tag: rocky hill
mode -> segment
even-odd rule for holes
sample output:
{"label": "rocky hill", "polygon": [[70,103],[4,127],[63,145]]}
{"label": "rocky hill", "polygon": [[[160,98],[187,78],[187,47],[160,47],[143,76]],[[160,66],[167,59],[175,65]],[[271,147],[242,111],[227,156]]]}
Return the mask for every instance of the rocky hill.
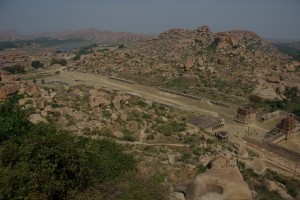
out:
{"label": "rocky hill", "polygon": [[285,86],[291,84],[299,86],[299,76],[294,72],[299,63],[293,63],[289,62],[289,57],[281,53],[270,43],[264,40],[255,33],[249,31],[237,30],[225,32],[220,32],[215,34],[211,32],[208,26],[204,26],[193,30],[173,29],[162,33],[157,37],[129,45],[124,48],[101,49],[95,49],[94,53],[83,57],[77,64],[77,68],[82,70],[101,73],[111,73],[135,80],[144,84],[163,86],[199,95],[203,95],[226,100],[239,100],[235,97],[245,97],[254,92],[262,97],[272,99],[285,97],[278,94],[278,89],[282,94]]}

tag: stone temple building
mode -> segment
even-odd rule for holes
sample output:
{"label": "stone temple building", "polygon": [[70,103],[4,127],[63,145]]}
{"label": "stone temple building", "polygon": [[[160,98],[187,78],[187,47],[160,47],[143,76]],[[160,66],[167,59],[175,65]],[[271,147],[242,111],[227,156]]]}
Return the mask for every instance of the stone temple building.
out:
{"label": "stone temple building", "polygon": [[221,129],[225,124],[224,120],[221,118],[210,116],[205,115],[201,115],[196,117],[195,117],[189,120],[189,122],[201,128],[203,130],[212,133],[216,130],[219,129]]}
{"label": "stone temple building", "polygon": [[238,108],[237,111],[236,115],[234,119],[234,121],[236,121],[243,124],[247,124],[251,123],[255,120],[256,116],[255,115],[255,111],[253,107],[248,106],[243,108]]}
{"label": "stone temple building", "polygon": [[294,115],[289,115],[289,116],[281,120],[281,122],[277,125],[275,129],[279,132],[284,134],[285,135],[285,139],[288,139],[293,138],[294,135],[296,130],[297,125],[296,123],[296,119]]}

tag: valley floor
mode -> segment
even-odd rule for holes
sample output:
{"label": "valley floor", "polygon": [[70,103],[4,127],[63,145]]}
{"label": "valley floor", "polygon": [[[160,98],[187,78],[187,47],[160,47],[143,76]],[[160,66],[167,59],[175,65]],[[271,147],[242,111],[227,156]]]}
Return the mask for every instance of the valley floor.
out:
{"label": "valley floor", "polygon": [[[143,98],[147,100],[153,101],[173,106],[185,110],[189,111],[194,115],[199,115],[201,114],[222,117],[225,121],[226,124],[223,129],[229,133],[231,140],[240,140],[245,136],[257,139],[262,139],[266,133],[274,127],[278,123],[280,119],[274,119],[264,123],[258,122],[245,126],[233,121],[237,107],[226,108],[206,103],[207,102],[190,99],[162,92],[155,88],[114,80],[102,75],[86,73],[74,71],[66,71],[62,68],[50,68],[32,74],[26,75],[22,78],[27,78],[31,79],[34,78],[37,80],[43,78],[48,86],[52,84],[73,85],[84,85],[101,87],[106,90],[124,93],[129,93]],[[279,143],[281,145],[295,151],[300,152],[300,135],[298,135],[292,141]],[[270,156],[271,159],[276,159],[276,164],[279,159]],[[285,162],[280,160],[279,163],[283,164]]]}

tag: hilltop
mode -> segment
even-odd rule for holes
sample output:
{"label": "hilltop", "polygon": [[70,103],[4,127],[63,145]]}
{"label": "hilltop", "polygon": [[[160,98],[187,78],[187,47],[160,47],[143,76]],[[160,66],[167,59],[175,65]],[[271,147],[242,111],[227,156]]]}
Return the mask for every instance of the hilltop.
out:
{"label": "hilltop", "polygon": [[132,43],[123,48],[96,48],[92,54],[82,56],[81,60],[77,61],[77,69],[87,71],[104,74],[113,74],[123,77],[129,78],[141,83],[156,86],[164,86],[173,89],[186,92],[197,95],[202,95],[229,101],[234,100],[244,102],[243,99],[251,94],[255,94],[268,99],[280,99],[285,98],[283,94],[286,86],[300,86],[299,77],[294,73],[298,68],[299,62],[291,62],[288,56],[281,53],[276,47],[253,32],[241,30],[236,30],[216,33],[212,33],[207,25],[194,30],[172,29],[162,33],[157,37]]}

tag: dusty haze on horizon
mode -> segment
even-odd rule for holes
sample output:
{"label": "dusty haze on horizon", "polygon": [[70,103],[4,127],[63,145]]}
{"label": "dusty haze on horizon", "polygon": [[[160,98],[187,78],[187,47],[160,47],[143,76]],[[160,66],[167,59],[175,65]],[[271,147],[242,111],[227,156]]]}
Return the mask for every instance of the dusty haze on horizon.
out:
{"label": "dusty haze on horizon", "polygon": [[253,31],[266,38],[287,39],[300,39],[300,0],[254,0],[250,1],[244,0],[189,0],[185,1],[179,0],[99,0],[53,0],[49,1],[43,0],[0,0],[0,30],[15,30],[25,33],[31,33],[55,31],[74,30],[90,28],[95,28],[103,30],[135,32],[138,33],[158,33],[171,28],[182,28],[193,29],[199,26],[208,25],[213,32],[224,31],[236,29],[240,29]]}

